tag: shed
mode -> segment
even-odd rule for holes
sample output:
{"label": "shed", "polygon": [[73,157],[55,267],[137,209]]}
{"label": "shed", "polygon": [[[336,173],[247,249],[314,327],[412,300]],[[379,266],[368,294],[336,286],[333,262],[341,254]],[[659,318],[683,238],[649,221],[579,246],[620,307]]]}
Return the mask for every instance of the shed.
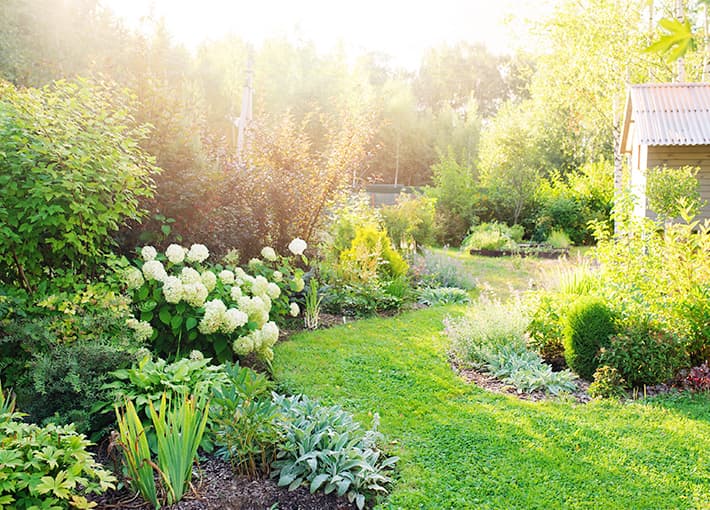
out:
{"label": "shed", "polygon": [[631,190],[637,200],[634,212],[640,216],[650,216],[646,195],[646,170],[664,165],[670,168],[685,166],[699,167],[698,177],[701,197],[706,203],[698,215],[702,218],[710,218],[710,83],[654,83],[631,86],[627,98],[621,143],[621,153],[627,156],[631,179]]}

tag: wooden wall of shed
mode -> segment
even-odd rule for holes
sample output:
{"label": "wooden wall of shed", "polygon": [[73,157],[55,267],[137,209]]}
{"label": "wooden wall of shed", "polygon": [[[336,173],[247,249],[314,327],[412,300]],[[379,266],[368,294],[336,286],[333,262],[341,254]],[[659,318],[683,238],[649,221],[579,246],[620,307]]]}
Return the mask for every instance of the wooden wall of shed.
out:
{"label": "wooden wall of shed", "polygon": [[652,168],[665,165],[670,168],[676,167],[689,166],[699,167],[700,169],[697,175],[699,182],[701,198],[707,203],[700,211],[700,217],[704,219],[710,218],[710,145],[698,145],[694,146],[648,146],[647,168]]}

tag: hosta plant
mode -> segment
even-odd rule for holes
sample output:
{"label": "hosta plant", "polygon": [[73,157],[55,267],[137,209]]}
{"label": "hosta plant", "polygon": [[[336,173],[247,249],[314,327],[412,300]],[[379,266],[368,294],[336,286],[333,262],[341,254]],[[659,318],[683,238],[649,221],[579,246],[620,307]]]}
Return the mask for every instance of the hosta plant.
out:
{"label": "hosta plant", "polygon": [[459,288],[453,287],[441,287],[439,288],[424,288],[419,293],[419,303],[431,306],[454,304],[468,304],[471,300],[467,292]]}
{"label": "hosta plant", "polygon": [[146,339],[150,339],[158,353],[167,356],[182,356],[195,348],[222,362],[255,351],[268,362],[273,358],[272,347],[278,338],[279,331],[275,323],[269,320],[273,302],[282,296],[282,291],[278,284],[260,275],[252,276],[240,268],[230,268],[206,263],[210,253],[204,245],[194,244],[188,249],[173,243],[162,254],[149,245],[140,249],[141,258],[124,271],[125,284],[132,296],[135,318],[128,322],[128,326],[140,332]]}
{"label": "hosta plant", "polygon": [[398,457],[385,458],[376,444],[383,438],[376,430],[378,419],[376,415],[372,430],[365,430],[350,414],[338,407],[327,407],[303,397],[285,397],[274,395],[274,399],[283,416],[280,422],[285,438],[279,447],[278,458],[273,464],[274,469],[273,476],[278,477],[278,484],[292,490],[302,485],[308,486],[311,493],[322,489],[327,495],[334,492],[340,497],[345,496],[351,502],[355,502],[359,509],[364,508],[366,497],[377,494],[387,494],[386,486],[391,480],[389,473]]}

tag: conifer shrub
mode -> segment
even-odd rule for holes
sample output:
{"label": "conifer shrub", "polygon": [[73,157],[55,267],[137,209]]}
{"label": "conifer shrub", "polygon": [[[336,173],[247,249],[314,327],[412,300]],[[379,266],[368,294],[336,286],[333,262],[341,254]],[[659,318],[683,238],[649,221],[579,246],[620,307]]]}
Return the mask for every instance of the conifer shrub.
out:
{"label": "conifer shrub", "polygon": [[616,333],[614,314],[602,299],[590,296],[581,298],[570,308],[566,320],[564,334],[564,345],[565,359],[569,367],[582,377],[589,381],[598,367],[598,356],[602,347],[607,347],[611,336]]}

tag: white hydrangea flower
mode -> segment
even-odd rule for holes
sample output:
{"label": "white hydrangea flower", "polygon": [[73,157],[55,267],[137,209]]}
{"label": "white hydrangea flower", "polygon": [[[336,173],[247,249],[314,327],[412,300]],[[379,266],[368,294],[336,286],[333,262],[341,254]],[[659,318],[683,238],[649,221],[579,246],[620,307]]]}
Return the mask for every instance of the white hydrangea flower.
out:
{"label": "white hydrangea flower", "polygon": [[273,322],[267,322],[260,331],[260,335],[262,343],[265,347],[271,347],[277,342],[279,335],[279,329],[277,325]]}
{"label": "white hydrangea flower", "polygon": [[146,280],[152,280],[163,281],[167,276],[167,274],[162,263],[157,260],[148,260],[143,266],[142,271],[144,276]]}
{"label": "white hydrangea flower", "polygon": [[248,315],[244,312],[235,308],[230,308],[225,312],[221,329],[225,333],[231,333],[238,328],[244,325],[248,322]]}
{"label": "white hydrangea flower", "polygon": [[198,350],[192,350],[189,355],[190,360],[200,360],[204,359],[204,356],[202,352]]}
{"label": "white hydrangea flower", "polygon": [[263,265],[263,263],[260,259],[256,258],[253,258],[249,260],[248,265],[249,268],[253,269]]}
{"label": "white hydrangea flower", "polygon": [[263,295],[257,296],[262,301],[264,310],[270,310],[272,306],[272,302],[270,297],[266,294],[261,294]]}
{"label": "white hydrangea flower", "polygon": [[253,349],[255,350],[260,350],[263,344],[263,338],[260,330],[254,330],[250,335],[252,339],[253,345]]}
{"label": "white hydrangea flower", "polygon": [[265,260],[270,261],[276,261],[277,259],[277,255],[274,249],[270,247],[266,247],[262,248],[261,253],[262,256]]}
{"label": "white hydrangea flower", "polygon": [[166,256],[171,263],[176,264],[182,263],[185,258],[185,254],[186,252],[185,248],[177,244],[172,244],[168,246],[165,252]]}
{"label": "white hydrangea flower", "polygon": [[133,290],[139,288],[143,285],[144,281],[143,275],[139,269],[135,267],[130,267],[132,268],[127,269],[124,275],[124,279],[129,290]]}
{"label": "white hydrangea flower", "polygon": [[249,320],[255,322],[259,328],[269,320],[269,308],[267,308],[263,299],[257,296],[252,297],[242,296],[238,301],[238,308],[248,314]]}
{"label": "white hydrangea flower", "polygon": [[202,279],[200,273],[196,270],[190,267],[184,267],[181,272],[180,277],[183,284],[202,283]]}
{"label": "white hydrangea flower", "polygon": [[225,269],[218,274],[219,278],[222,282],[223,284],[228,285],[233,284],[235,281],[235,275],[231,270],[227,270]]}
{"label": "white hydrangea flower", "polygon": [[303,278],[299,277],[298,277],[293,280],[295,284],[295,290],[296,292],[300,292],[304,289],[305,285]]}
{"label": "white hydrangea flower", "polygon": [[198,283],[183,284],[183,299],[189,304],[194,307],[199,307],[203,305],[209,293],[207,287],[199,281]]}
{"label": "white hydrangea flower", "polygon": [[199,331],[203,334],[211,334],[218,331],[224,321],[224,316],[227,309],[225,304],[220,299],[216,299],[205,303],[204,305],[205,313],[198,327]]}
{"label": "white hydrangea flower", "polygon": [[235,285],[231,288],[230,293],[230,294],[232,301],[237,302],[243,295],[242,291],[240,287]]}
{"label": "white hydrangea flower", "polygon": [[233,345],[233,349],[236,354],[240,356],[244,356],[248,354],[254,350],[253,340],[251,336],[245,336],[241,337],[234,341]]}
{"label": "white hydrangea flower", "polygon": [[216,276],[211,270],[206,270],[201,273],[201,280],[209,292],[210,292],[215,288],[217,280]]}
{"label": "white hydrangea flower", "polygon": [[283,279],[283,274],[279,271],[274,271],[272,277],[275,282],[281,282]]}
{"label": "white hydrangea flower", "polygon": [[180,279],[174,276],[168,276],[163,283],[163,292],[166,302],[175,304],[180,302],[183,297],[184,290],[183,285]]}
{"label": "white hydrangea flower", "polygon": [[140,321],[134,318],[129,318],[126,322],[127,327],[134,330],[137,341],[145,341],[152,337],[153,332],[153,328],[148,322],[144,321]]}
{"label": "white hydrangea flower", "polygon": [[289,251],[295,255],[302,255],[307,247],[307,243],[303,240],[297,237],[290,242],[288,246]]}
{"label": "white hydrangea flower", "polygon": [[193,263],[193,262],[200,263],[207,259],[209,256],[209,252],[206,246],[199,244],[193,244],[190,248],[186,255],[187,261]]}
{"label": "white hydrangea flower", "polygon": [[275,299],[279,297],[281,293],[281,289],[280,288],[276,283],[270,282],[268,284],[266,293],[271,299]]}
{"label": "white hydrangea flower", "polygon": [[150,246],[144,246],[141,250],[141,255],[144,261],[148,262],[149,261],[154,260],[157,255],[157,251],[154,247]]}
{"label": "white hydrangea flower", "polygon": [[274,358],[274,354],[272,349],[271,348],[262,346],[262,349],[258,352],[261,358],[268,362],[272,362]]}
{"label": "white hydrangea flower", "polygon": [[256,276],[252,284],[252,294],[256,296],[267,294],[269,282],[265,277],[260,275]]}
{"label": "white hydrangea flower", "polygon": [[300,313],[300,308],[298,304],[294,302],[290,303],[290,308],[289,312],[292,317],[297,317]]}

